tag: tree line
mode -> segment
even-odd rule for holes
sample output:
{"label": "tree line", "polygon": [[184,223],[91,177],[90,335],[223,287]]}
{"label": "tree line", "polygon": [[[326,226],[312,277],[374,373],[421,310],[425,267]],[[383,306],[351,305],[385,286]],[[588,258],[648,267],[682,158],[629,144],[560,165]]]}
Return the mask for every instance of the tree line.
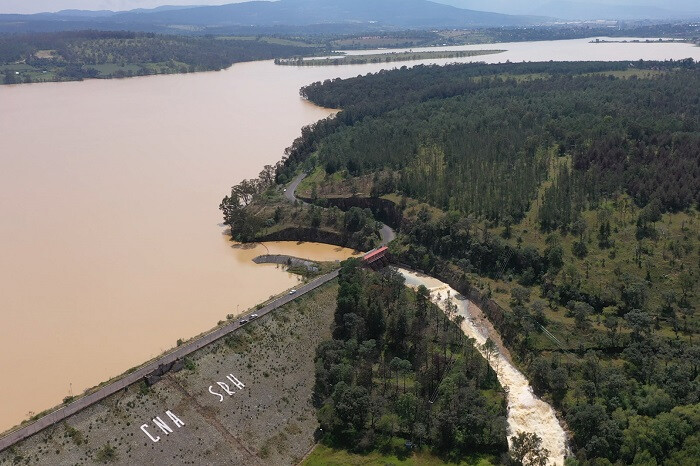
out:
{"label": "tree line", "polygon": [[431,303],[428,290],[423,286],[414,292],[405,287],[403,276],[391,270],[381,274],[364,269],[360,259],[350,259],[342,263],[333,329],[333,339],[322,343],[316,351],[316,377],[314,395],[324,442],[360,452],[389,447],[394,439],[399,438],[418,448],[427,446],[446,459],[457,460],[476,453],[493,455],[498,459],[507,451],[504,395],[493,371],[458,326],[461,318],[453,312],[448,316]]}
{"label": "tree line", "polygon": [[[67,32],[0,35],[0,66],[19,63],[27,65],[38,71],[45,70],[52,71],[58,80],[76,80],[94,77],[124,77],[128,75],[154,74],[154,68],[146,65],[161,64],[168,73],[220,70],[238,62],[306,55],[316,52],[316,48],[274,43],[260,40],[240,40],[211,37],[182,36],[122,31],[67,31]],[[103,64],[126,65],[136,65],[136,70],[118,70],[105,74],[99,73],[94,66]],[[16,80],[18,75],[5,73],[5,81]],[[36,53],[40,51],[52,51],[49,56]],[[26,80],[31,74],[25,73],[21,78]]]}

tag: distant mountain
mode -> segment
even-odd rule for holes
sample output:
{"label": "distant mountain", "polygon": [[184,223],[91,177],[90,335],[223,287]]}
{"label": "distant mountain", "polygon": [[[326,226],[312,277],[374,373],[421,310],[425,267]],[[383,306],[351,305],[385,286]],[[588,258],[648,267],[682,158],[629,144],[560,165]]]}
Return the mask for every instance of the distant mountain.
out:
{"label": "distant mountain", "polygon": [[172,29],[185,30],[196,30],[200,32],[219,32],[244,27],[301,27],[315,25],[339,25],[356,29],[384,27],[391,28],[448,28],[518,26],[535,24],[542,21],[538,18],[518,16],[462,9],[425,0],[283,0],[275,2],[256,1],[218,6],[183,7],[177,8],[169,7],[150,10],[135,10],[119,13],[103,12],[66,11],[55,14],[25,15],[0,15],[0,21],[12,21],[30,29],[32,21],[40,23],[42,29],[51,28],[51,21],[61,21],[64,27],[74,29],[84,21],[89,21],[91,28],[154,30],[159,31]]}
{"label": "distant mountain", "polygon": [[612,4],[604,3],[600,0],[591,3],[578,1],[540,0],[434,0],[436,2],[460,8],[468,8],[487,11],[520,15],[541,15],[569,20],[584,20],[607,19],[630,20],[649,19],[656,20],[690,18],[700,17],[700,3],[696,0],[668,0],[662,3],[662,7],[655,6],[661,2],[649,0],[615,0]]}
{"label": "distant mountain", "polygon": [[74,17],[95,18],[113,16],[115,12],[108,10],[96,10],[98,11],[82,10],[69,9],[67,10],[62,10],[56,13],[39,13],[38,15],[51,17],[52,16]]}
{"label": "distant mountain", "polygon": [[149,9],[143,8],[134,9],[128,11],[136,13],[144,13],[164,11],[178,10],[195,8],[199,7],[196,5],[166,5],[153,8]]}
{"label": "distant mountain", "polygon": [[517,25],[533,23],[531,19],[514,16],[461,9],[424,0],[282,0],[277,2],[256,1],[218,6],[201,7],[171,11],[137,13],[131,12],[119,14],[119,20],[200,25],[221,25],[225,24],[255,26],[288,25],[305,25],[329,23],[377,23],[401,27],[448,27]]}

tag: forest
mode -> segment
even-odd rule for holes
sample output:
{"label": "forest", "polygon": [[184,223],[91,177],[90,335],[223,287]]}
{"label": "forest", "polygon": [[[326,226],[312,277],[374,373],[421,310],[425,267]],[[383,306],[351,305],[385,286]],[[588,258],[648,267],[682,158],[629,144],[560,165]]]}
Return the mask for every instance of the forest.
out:
{"label": "forest", "polygon": [[[447,72],[438,67],[420,67],[347,80],[313,84],[302,91],[304,96],[325,107],[345,109],[335,121],[320,123],[317,128],[322,144],[306,138],[327,173],[345,170],[352,176],[361,176],[382,169],[391,169],[390,180],[384,184],[387,192],[397,191],[440,208],[495,221],[521,221],[554,163],[566,154],[574,160],[570,177],[567,172],[545,194],[541,216],[542,229],[569,228],[580,210],[625,190],[641,208],[655,200],[663,211],[677,211],[696,206],[700,200],[698,108],[700,73],[693,62],[668,64],[620,63],[616,64],[552,65],[458,65]],[[607,72],[678,66],[683,68],[655,79],[615,79],[598,73],[607,66]],[[308,157],[308,149],[292,148],[286,166],[294,169],[297,157]],[[518,77],[502,76],[518,68]],[[574,68],[580,75],[563,74]],[[556,195],[563,190],[570,196]],[[336,132],[334,125],[345,126]]]}
{"label": "forest", "polygon": [[310,173],[309,183],[318,198],[363,197],[394,202],[403,215],[396,225],[400,236],[389,246],[394,259],[446,281],[466,295],[476,296],[538,394],[553,405],[572,433],[572,464],[692,464],[700,455],[700,346],[698,342],[700,243],[698,210],[700,199],[700,67],[691,60],[670,62],[560,63],[424,66],[314,84],[302,90],[302,95],[320,105],[344,109],[335,117],[305,128],[276,170],[277,183],[284,184],[301,169]]}
{"label": "forest", "polygon": [[66,32],[0,35],[0,84],[53,81],[70,81],[91,78],[117,78],[142,75],[221,70],[237,62],[307,55],[321,50],[302,44],[269,41],[256,38],[228,38],[177,36],[130,32],[84,31]]}
{"label": "forest", "polygon": [[324,443],[330,446],[347,448],[357,452],[379,450],[428,447],[443,459],[455,461],[485,455],[497,463],[507,450],[505,397],[493,371],[461,330],[456,320],[451,320],[432,303],[425,287],[413,291],[405,287],[403,276],[390,270],[380,274],[365,269],[359,259],[350,259],[342,263],[332,339],[321,344],[316,353],[316,377],[314,393]]}

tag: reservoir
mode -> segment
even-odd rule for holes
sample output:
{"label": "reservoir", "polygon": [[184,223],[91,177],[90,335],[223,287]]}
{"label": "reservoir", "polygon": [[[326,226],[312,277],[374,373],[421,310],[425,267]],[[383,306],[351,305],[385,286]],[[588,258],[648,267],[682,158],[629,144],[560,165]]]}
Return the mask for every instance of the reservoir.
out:
{"label": "reservoir", "polygon": [[[268,61],[238,64],[221,72],[65,83],[0,86],[0,385],[0,432],[23,419],[122,372],[174,346],[179,338],[186,339],[209,329],[229,314],[241,312],[296,284],[298,279],[273,265],[255,265],[250,259],[267,251],[321,260],[348,258],[352,251],[326,245],[275,243],[254,247],[233,247],[220,224],[219,202],[234,183],[256,176],[264,165],[277,163],[302,127],[332,114],[332,110],[319,108],[299,98],[299,88],[312,82],[337,77],[348,77],[410,63],[354,65],[338,67],[282,67]],[[700,47],[682,43],[624,43],[592,44],[587,40],[493,44],[444,49],[506,49],[504,53],[467,58],[438,60],[434,62],[575,60],[700,59]]]}

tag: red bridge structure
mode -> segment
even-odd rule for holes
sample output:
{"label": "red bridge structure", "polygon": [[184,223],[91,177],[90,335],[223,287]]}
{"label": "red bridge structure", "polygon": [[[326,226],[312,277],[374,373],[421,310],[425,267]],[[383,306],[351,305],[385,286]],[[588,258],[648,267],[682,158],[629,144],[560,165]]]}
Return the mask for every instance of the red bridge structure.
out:
{"label": "red bridge structure", "polygon": [[375,270],[377,270],[389,265],[388,247],[384,246],[374,250],[370,251],[364,255],[362,259],[365,265]]}

